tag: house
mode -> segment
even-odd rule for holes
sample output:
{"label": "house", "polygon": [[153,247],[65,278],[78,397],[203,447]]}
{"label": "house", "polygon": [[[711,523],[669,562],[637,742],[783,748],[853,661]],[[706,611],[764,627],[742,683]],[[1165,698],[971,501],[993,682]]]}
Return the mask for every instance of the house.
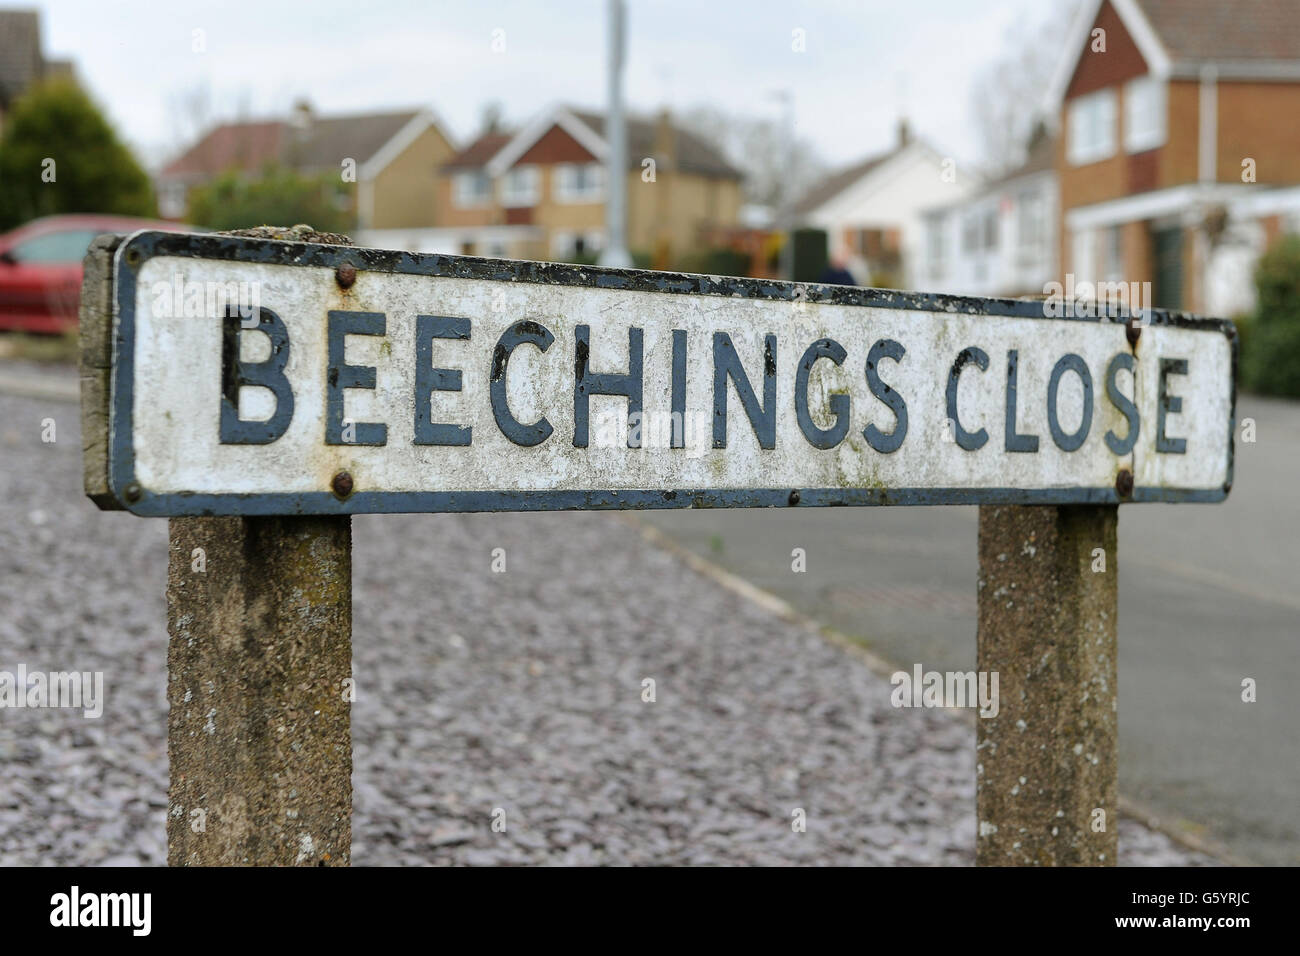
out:
{"label": "house", "polygon": [[843,256],[858,283],[913,288],[923,284],[920,266],[923,254],[925,210],[964,198],[978,185],[978,179],[965,171],[959,172],[955,163],[912,135],[906,121],[899,122],[897,143],[893,149],[855,164],[827,178],[795,204],[794,213],[797,223],[827,231],[830,257]]}
{"label": "house", "polygon": [[[370,244],[415,250],[531,259],[592,261],[605,246],[606,146],[603,115],[562,106],[551,107],[521,129],[507,133],[492,126],[440,166],[437,187],[439,217],[436,229],[371,231],[363,239]],[[698,246],[709,229],[737,223],[741,204],[740,174],[708,142],[674,124],[666,111],[654,119],[627,117],[627,247],[657,268],[670,268]]]}
{"label": "house", "polygon": [[[437,221],[436,169],[455,152],[455,145],[432,111],[425,109],[331,117],[318,117],[307,103],[298,103],[289,119],[220,124],[162,170],[156,181],[160,211],[165,218],[184,219],[189,191],[232,169],[253,176],[269,164],[279,164],[307,175],[339,175],[340,197],[354,215],[358,230],[428,226]],[[342,187],[355,181],[355,190]]]}
{"label": "house", "polygon": [[1281,232],[1300,229],[1300,43],[1300,0],[1086,0],[1069,32],[1067,48],[1047,93],[1046,106],[1059,131],[1057,162],[1061,206],[1059,250],[1062,282],[1149,282],[1154,306],[1230,315],[1253,308],[1250,268],[1264,247]]}
{"label": "house", "polygon": [[0,10],[0,123],[4,120],[16,100],[36,82],[54,77],[73,77],[72,64],[68,61],[47,59],[42,52],[39,12],[26,10]]}
{"label": "house", "polygon": [[1044,294],[1046,284],[1055,280],[1058,273],[1057,254],[1058,184],[1055,170],[1056,142],[1041,124],[1031,137],[1025,162],[1018,168],[979,187],[970,197],[926,211],[923,265],[917,282],[926,290],[977,296],[1015,296]]}

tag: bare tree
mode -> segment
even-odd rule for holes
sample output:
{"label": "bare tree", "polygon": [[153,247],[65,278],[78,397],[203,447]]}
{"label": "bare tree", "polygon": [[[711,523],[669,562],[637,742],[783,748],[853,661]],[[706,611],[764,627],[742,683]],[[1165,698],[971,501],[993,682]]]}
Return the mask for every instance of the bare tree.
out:
{"label": "bare tree", "polygon": [[195,144],[208,130],[214,116],[212,92],[209,82],[205,79],[169,95],[167,106],[171,131],[171,141],[168,146],[171,155],[178,155]]}
{"label": "bare tree", "polygon": [[1024,161],[1026,147],[1035,124],[1042,119],[1043,96],[1061,56],[1065,28],[1073,19],[1078,0],[1073,0],[1068,6],[1043,22],[1019,24],[1008,32],[1005,51],[999,59],[979,73],[972,88],[972,110],[980,142],[982,165],[993,175],[1008,172]]}
{"label": "bare tree", "polygon": [[778,209],[784,197],[799,197],[825,174],[827,167],[809,140],[797,138],[790,151],[790,170],[787,178],[787,136],[781,116],[755,117],[732,114],[711,106],[698,106],[685,112],[679,120],[683,126],[713,145],[737,168],[745,174],[744,189],[746,202]]}

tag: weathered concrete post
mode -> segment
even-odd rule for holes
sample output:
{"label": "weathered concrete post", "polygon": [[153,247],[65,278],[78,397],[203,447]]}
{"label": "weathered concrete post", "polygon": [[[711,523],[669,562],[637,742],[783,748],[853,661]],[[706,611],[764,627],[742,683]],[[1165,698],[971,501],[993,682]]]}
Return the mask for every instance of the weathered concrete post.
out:
{"label": "weathered concrete post", "polygon": [[1000,707],[996,717],[977,719],[977,865],[1115,865],[1117,848],[1117,505],[1093,506],[980,506],[977,669],[999,674]]}
{"label": "weathered concrete post", "polygon": [[[170,865],[349,865],[351,837],[351,528],[349,516],[171,518],[169,522],[168,617],[168,747],[170,763],[168,858]],[[351,244],[345,237],[304,230],[261,229],[230,233],[318,243]]]}

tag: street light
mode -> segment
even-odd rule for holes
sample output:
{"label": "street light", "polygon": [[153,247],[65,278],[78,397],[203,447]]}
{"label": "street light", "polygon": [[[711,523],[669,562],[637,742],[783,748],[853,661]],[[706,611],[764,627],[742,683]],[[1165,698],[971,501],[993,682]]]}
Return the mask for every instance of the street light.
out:
{"label": "street light", "polygon": [[770,95],[784,104],[784,144],[778,225],[785,235],[780,254],[779,277],[793,281],[793,249],[794,209],[792,190],[795,130],[793,93],[790,89],[773,90]]}
{"label": "street light", "polygon": [[618,268],[629,268],[633,263],[626,246],[626,201],[627,173],[626,132],[622,96],[622,80],[625,36],[624,31],[625,9],[624,0],[608,0],[609,19],[608,108],[606,123],[606,138],[608,150],[606,160],[606,245],[598,260],[600,265]]}

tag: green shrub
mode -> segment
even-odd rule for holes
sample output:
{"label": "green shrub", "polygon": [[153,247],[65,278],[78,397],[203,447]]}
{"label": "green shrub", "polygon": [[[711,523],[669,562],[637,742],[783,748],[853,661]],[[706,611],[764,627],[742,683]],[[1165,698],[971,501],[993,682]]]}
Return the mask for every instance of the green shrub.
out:
{"label": "green shrub", "polygon": [[1251,330],[1248,349],[1242,349],[1240,373],[1246,388],[1260,394],[1300,398],[1300,321],[1287,323],[1261,324]]}
{"label": "green shrub", "polygon": [[88,95],[71,80],[58,78],[33,86],[15,104],[7,116],[0,145],[0,231],[7,230],[36,217],[64,213],[97,213],[149,217],[157,214],[149,177]]}
{"label": "green shrub", "polygon": [[744,277],[749,275],[750,256],[746,253],[726,247],[718,247],[698,250],[683,257],[680,271],[709,275]]}
{"label": "green shrub", "polygon": [[1256,315],[1239,324],[1241,375],[1244,387],[1260,394],[1300,397],[1300,236],[1288,236],[1273,245],[1260,259],[1255,275],[1258,303]]}
{"label": "green shrub", "polygon": [[800,282],[817,282],[825,272],[829,263],[827,231],[820,229],[805,228],[793,230],[793,268],[794,280]]}
{"label": "green shrub", "polygon": [[257,176],[231,170],[190,192],[188,217],[194,224],[218,230],[242,229],[265,224],[308,223],[319,231],[343,233],[351,228],[353,218],[347,208],[346,187],[338,181],[337,174],[306,175],[276,164],[267,164]]}

